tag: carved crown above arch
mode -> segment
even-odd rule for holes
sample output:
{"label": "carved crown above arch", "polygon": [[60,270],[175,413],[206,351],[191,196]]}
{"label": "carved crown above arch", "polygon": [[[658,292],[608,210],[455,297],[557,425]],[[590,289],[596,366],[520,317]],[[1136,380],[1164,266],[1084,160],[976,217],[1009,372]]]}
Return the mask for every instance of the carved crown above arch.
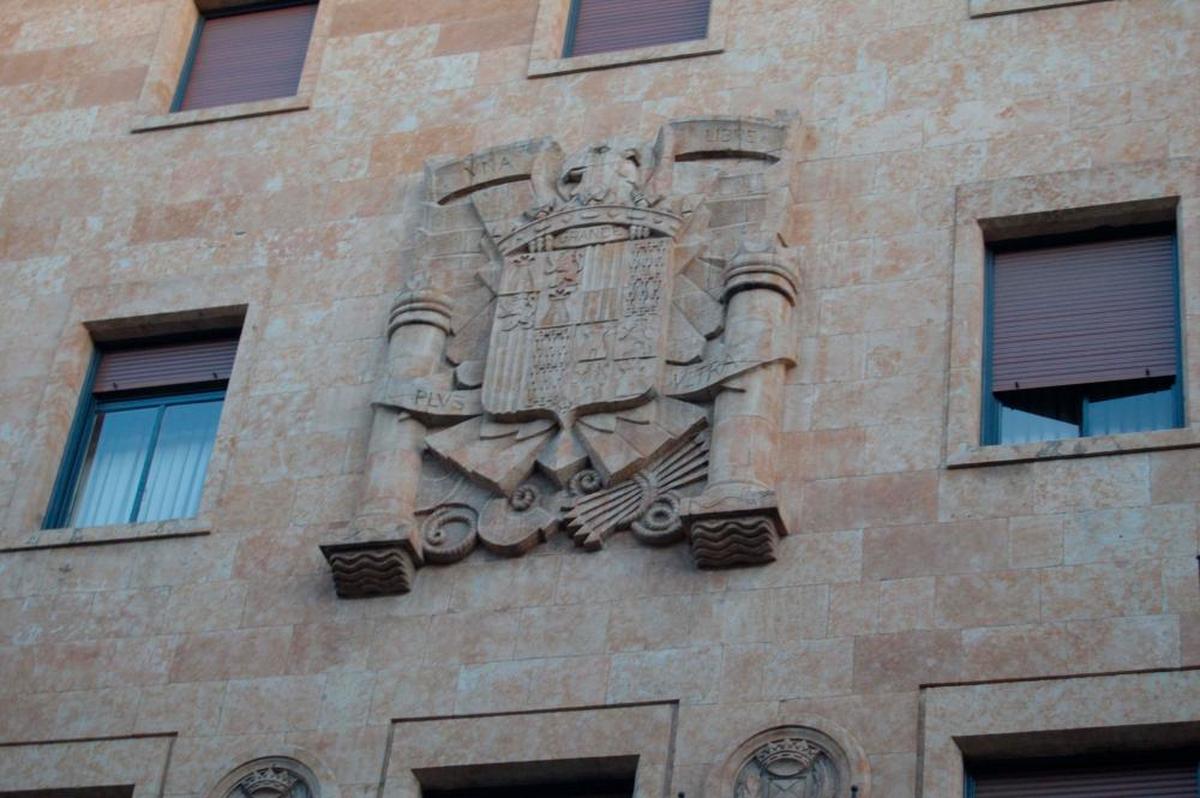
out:
{"label": "carved crown above arch", "polygon": [[209,794],[213,798],[320,798],[318,780],[311,769],[299,761],[286,756],[273,756],[256,759],[239,766],[222,778]]}
{"label": "carved crown above arch", "polygon": [[711,774],[706,787],[705,798],[870,798],[870,775],[866,755],[841,729],[820,718],[809,722],[775,727],[757,734],[744,742]]}
{"label": "carved crown above arch", "polygon": [[771,562],[786,530],[775,495],[774,457],[785,372],[794,364],[796,344],[790,320],[800,282],[796,262],[781,233],[789,209],[786,121],[714,117],[671,122],[651,141],[615,136],[566,154],[553,139],[528,141],[429,165],[426,176],[427,199],[409,274],[388,321],[389,355],[379,386],[366,482],[355,522],[344,538],[323,545],[340,596],[356,597],[408,591],[419,567],[462,560],[479,545],[501,555],[518,556],[555,534],[566,534],[586,550],[600,549],[612,535],[627,531],[649,546],[689,540],[698,566],[719,567]]}

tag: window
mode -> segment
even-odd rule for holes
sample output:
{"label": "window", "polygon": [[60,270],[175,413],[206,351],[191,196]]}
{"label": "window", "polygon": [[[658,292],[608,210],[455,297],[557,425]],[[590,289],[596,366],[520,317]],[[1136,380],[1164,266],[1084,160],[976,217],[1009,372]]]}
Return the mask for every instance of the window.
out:
{"label": "window", "polygon": [[633,780],[582,780],[565,782],[536,783],[497,787],[439,791],[423,791],[423,798],[631,798],[634,793]]}
{"label": "window", "polygon": [[987,278],[988,308],[983,424],[984,444],[1012,444],[1160,429],[1183,426],[1176,240],[1172,226],[1155,225],[1115,230],[1108,229],[1066,237],[1006,242],[992,246]]}
{"label": "window", "polygon": [[1197,774],[1200,758],[1195,752],[1161,755],[1131,751],[1102,757],[1009,760],[969,766],[965,792],[967,798],[1103,798],[1196,798],[1200,793]]}
{"label": "window", "polygon": [[134,786],[118,786],[112,787],[51,789],[0,793],[0,798],[132,798]]}
{"label": "window", "polygon": [[703,39],[708,35],[710,0],[576,0],[572,1],[563,57],[570,57]]}
{"label": "window", "polygon": [[413,772],[420,784],[422,798],[629,798],[634,795],[638,760],[636,756],[607,757],[516,763],[498,763],[423,769]]}
{"label": "window", "polygon": [[309,0],[305,2],[289,2],[210,12],[200,17],[172,108],[175,112],[292,96],[297,92],[318,5]]}
{"label": "window", "polygon": [[150,522],[192,517],[196,514],[237,345],[236,336],[226,335],[212,338],[108,349],[97,354],[88,388],[77,416],[44,526],[50,528]]}

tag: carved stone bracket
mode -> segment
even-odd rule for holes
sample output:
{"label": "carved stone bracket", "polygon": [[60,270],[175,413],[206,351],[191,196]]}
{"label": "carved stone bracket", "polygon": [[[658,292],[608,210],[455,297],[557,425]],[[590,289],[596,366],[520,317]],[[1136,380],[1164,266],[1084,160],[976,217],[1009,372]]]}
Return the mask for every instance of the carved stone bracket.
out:
{"label": "carved stone bracket", "polygon": [[408,592],[419,567],[461,561],[478,546],[505,556],[520,556],[555,534],[568,534],[582,549],[600,549],[611,536],[627,531],[644,545],[661,546],[688,540],[700,568],[770,563],[786,530],[775,495],[785,374],[796,357],[792,313],[800,286],[797,265],[780,232],[789,207],[785,121],[715,116],[669,123],[652,143],[618,136],[567,155],[549,139],[490,149],[464,159],[434,163],[427,171],[428,202],[412,247],[416,267],[387,319],[388,355],[378,385],[362,499],[346,536],[322,545],[340,596],[355,597]]}

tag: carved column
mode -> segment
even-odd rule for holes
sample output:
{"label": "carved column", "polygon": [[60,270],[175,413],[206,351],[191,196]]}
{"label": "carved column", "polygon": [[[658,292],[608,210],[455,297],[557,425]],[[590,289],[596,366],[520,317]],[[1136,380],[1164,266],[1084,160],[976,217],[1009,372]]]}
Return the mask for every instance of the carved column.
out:
{"label": "carved column", "polygon": [[[414,519],[427,426],[398,407],[376,403],[374,413],[363,489],[353,527],[354,542],[323,547],[334,573],[336,589],[341,597],[359,597],[409,592],[416,567],[423,561],[419,531]],[[388,322],[388,346],[385,379],[388,384],[401,384],[434,374],[441,363],[446,340],[452,329],[449,299],[439,292],[425,287],[403,291],[394,303]],[[391,392],[385,384],[385,395]]]}
{"label": "carved column", "polygon": [[[412,526],[419,481],[426,426],[414,417],[396,407],[376,404],[366,469],[366,482],[358,510],[356,527],[362,531],[403,529]],[[397,384],[432,375],[440,365],[451,322],[449,300],[440,293],[427,288],[402,292],[394,304],[388,322],[388,343],[386,379]]]}
{"label": "carved column", "polygon": [[778,540],[787,533],[779,512],[775,489],[778,465],[777,444],[781,431],[785,375],[789,363],[773,354],[788,350],[792,312],[797,293],[797,278],[787,259],[770,246],[756,251],[741,250],[724,271],[724,299],[727,306],[724,338],[731,343],[730,353],[735,359],[760,360],[764,364],[725,383],[714,404],[708,488],[689,505],[689,535],[697,565],[709,568],[774,562]]}

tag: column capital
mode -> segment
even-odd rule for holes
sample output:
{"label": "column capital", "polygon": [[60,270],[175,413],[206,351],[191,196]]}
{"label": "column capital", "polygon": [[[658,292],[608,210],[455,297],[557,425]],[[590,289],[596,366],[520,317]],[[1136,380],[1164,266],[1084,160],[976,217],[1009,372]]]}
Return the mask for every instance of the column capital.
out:
{"label": "column capital", "polygon": [[393,304],[389,317],[387,330],[389,338],[401,327],[409,325],[420,324],[430,325],[438,328],[448,335],[452,333],[451,299],[440,291],[427,287],[406,289],[398,294]]}
{"label": "column capital", "polygon": [[724,290],[723,297],[726,301],[734,294],[744,290],[761,289],[779,292],[794,306],[799,288],[799,281],[794,263],[794,258],[790,250],[770,245],[759,247],[743,243],[734,257],[730,260],[723,273]]}

